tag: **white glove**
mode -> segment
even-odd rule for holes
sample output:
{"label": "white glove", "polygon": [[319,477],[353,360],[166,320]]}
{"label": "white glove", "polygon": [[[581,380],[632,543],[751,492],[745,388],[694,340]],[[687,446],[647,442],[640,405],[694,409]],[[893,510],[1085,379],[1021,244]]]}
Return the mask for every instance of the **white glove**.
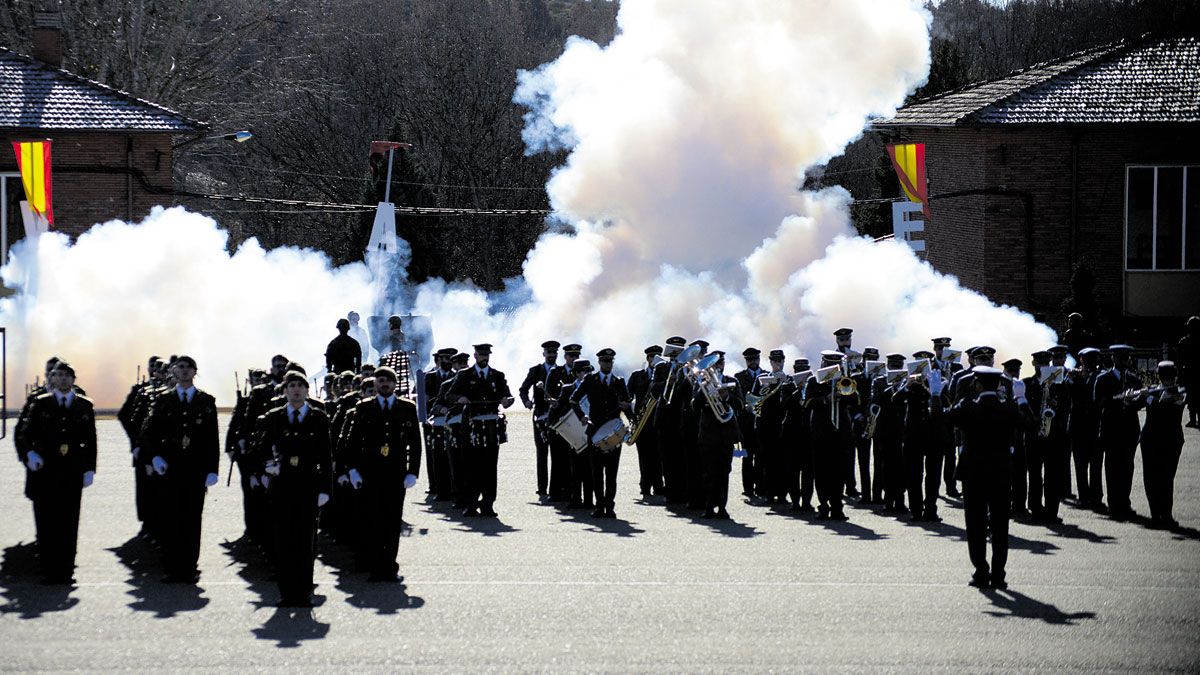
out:
{"label": "white glove", "polygon": [[344,487],[350,484],[350,478],[345,474],[337,477],[337,484]]}
{"label": "white glove", "polygon": [[159,456],[155,456],[152,460],[151,465],[153,467],[153,471],[159,475],[164,475],[168,468],[168,466],[164,459]]}
{"label": "white glove", "polygon": [[132,458],[136,460],[139,456],[140,452],[140,447],[134,447],[132,451]]}
{"label": "white glove", "polygon": [[272,476],[278,476],[280,472],[280,468],[278,463],[274,461],[266,463],[264,469],[264,473],[268,474]]}
{"label": "white glove", "polygon": [[249,479],[249,484],[252,489],[260,487],[260,482],[257,476],[252,475]]}
{"label": "white glove", "polygon": [[30,451],[27,455],[27,459],[26,464],[30,471],[34,471],[35,472],[41,469],[44,465],[44,459],[35,451]]}
{"label": "white glove", "polygon": [[1023,381],[1014,379],[1012,385],[1014,398],[1020,401],[1026,398],[1026,386]]}
{"label": "white glove", "polygon": [[269,487],[270,480],[271,476],[264,474],[261,478],[261,483],[264,489]]}
{"label": "white glove", "polygon": [[361,476],[359,472],[355,469],[351,469],[347,474],[349,478],[351,484],[354,489],[359,489],[362,485],[363,481]]}
{"label": "white glove", "polygon": [[212,487],[216,485],[219,479],[218,474],[214,473],[208,473],[205,479],[205,487]]}
{"label": "white glove", "polygon": [[317,504],[318,508],[322,507],[328,502],[330,498],[328,494],[324,493],[319,493],[317,497]]}
{"label": "white glove", "polygon": [[1154,404],[1155,398],[1153,395],[1147,396],[1146,403],[1147,406],[1152,405]]}
{"label": "white glove", "polygon": [[417,482],[417,477],[412,474],[406,474],[404,481],[404,488],[409,489],[414,488]]}
{"label": "white glove", "polygon": [[85,489],[93,484],[95,472],[93,471],[86,471],[82,476],[82,484]]}

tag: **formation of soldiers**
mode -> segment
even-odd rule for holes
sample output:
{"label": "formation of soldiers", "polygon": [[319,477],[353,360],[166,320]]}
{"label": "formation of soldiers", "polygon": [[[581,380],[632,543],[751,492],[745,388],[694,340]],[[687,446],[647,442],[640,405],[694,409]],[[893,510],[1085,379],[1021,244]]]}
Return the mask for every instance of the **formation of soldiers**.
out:
{"label": "formation of soldiers", "polygon": [[[1130,346],[1080,349],[1069,369],[1067,346],[1032,353],[1032,375],[1022,378],[1019,358],[994,367],[995,349],[983,345],[966,350],[966,365],[946,337],[911,355],[852,349],[852,330],[841,328],[816,365],[796,358],[788,374],[784,350],[771,350],[764,369],[757,347],[740,352],[746,368],[726,376],[726,353],[677,335],[645,349],[646,364],[625,379],[614,372],[615,350],[597,350],[595,368],[577,344],[542,343],[543,361],[530,368],[516,392],[533,417],[539,498],[614,519],[621,446],[636,444],[641,498],[696,510],[706,519],[726,519],[732,459],[740,456],[742,493],[752,505],[780,505],[827,520],[846,520],[845,499],[936,523],[941,495],[964,500],[974,584],[1004,587],[1009,517],[1054,525],[1064,498],[1122,520],[1134,517],[1130,504],[1136,450],[1140,443],[1151,527],[1172,527],[1173,481],[1183,443],[1182,414],[1188,398],[1172,361],[1158,363],[1155,386],[1146,387],[1132,368]],[[317,525],[355,553],[356,566],[374,582],[398,581],[397,555],[406,491],[415,488],[424,456],[431,500],[452,501],[465,517],[494,517],[499,447],[508,440],[504,410],[515,402],[504,374],[490,366],[491,344],[477,344],[471,354],[443,348],[434,353],[435,368],[409,375],[407,355],[396,352],[328,379],[323,401],[311,396],[305,368],[277,354],[268,370],[251,370],[248,391],[240,391],[223,448],[240,471],[246,539],[262,547],[276,574],[283,606],[310,606]],[[199,577],[200,526],[206,491],[217,484],[220,450],[215,399],[193,385],[198,365],[188,355],[149,359],[147,380],[134,386],[117,416],[129,437],[141,534],[161,548],[164,582],[195,583]],[[67,363],[50,359],[45,387],[32,393],[17,425],[16,450],[27,471],[26,495],[33,501],[43,575],[49,583],[69,583],[73,572],[80,497],[96,472],[95,413]],[[994,547],[990,566],[985,549],[989,529]],[[1077,496],[1071,494],[1072,460]]]}

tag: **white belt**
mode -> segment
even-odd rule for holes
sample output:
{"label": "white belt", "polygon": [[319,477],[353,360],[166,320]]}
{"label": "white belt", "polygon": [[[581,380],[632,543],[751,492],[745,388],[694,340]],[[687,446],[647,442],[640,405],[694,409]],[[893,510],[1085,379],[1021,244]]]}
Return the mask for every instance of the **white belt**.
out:
{"label": "white belt", "polygon": [[477,415],[470,418],[472,422],[481,421],[497,421],[500,419],[499,415],[493,414],[489,414],[487,415]]}

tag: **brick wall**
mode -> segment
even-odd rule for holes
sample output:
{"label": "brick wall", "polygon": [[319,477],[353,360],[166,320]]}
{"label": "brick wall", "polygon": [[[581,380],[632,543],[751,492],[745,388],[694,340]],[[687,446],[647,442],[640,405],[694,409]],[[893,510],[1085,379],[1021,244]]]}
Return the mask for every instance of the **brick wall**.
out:
{"label": "brick wall", "polygon": [[[5,132],[5,147],[0,149],[0,171],[16,171],[17,167],[11,141],[21,139],[52,138],[52,180],[55,229],[76,236],[97,223],[115,218],[136,220],[146,215],[153,205],[174,203],[173,195],[154,193],[155,188],[169,193],[173,185],[172,172],[171,136],[167,134],[136,134],[85,132],[39,134]],[[138,179],[124,173],[128,161],[144,175],[149,190]],[[132,185],[132,203],[129,198],[128,185]]]}

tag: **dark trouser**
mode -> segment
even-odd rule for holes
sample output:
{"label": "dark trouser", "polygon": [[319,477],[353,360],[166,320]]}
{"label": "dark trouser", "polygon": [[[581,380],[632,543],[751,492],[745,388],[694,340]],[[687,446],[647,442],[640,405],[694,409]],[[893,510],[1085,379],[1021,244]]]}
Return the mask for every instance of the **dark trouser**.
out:
{"label": "dark trouser", "polygon": [[1044,481],[1044,470],[1046,462],[1046,440],[1031,432],[1026,438],[1026,463],[1028,478],[1028,509],[1036,515],[1042,513],[1043,509]]}
{"label": "dark trouser", "polygon": [[533,433],[536,457],[536,468],[537,484],[536,495],[548,495],[550,480],[550,445],[547,436],[550,432],[544,423],[535,419],[533,423]]}
{"label": "dark trouser", "polygon": [[1069,489],[1070,475],[1070,450],[1064,438],[1053,436],[1047,439],[1044,447],[1045,469],[1044,500],[1045,514],[1050,517],[1057,517],[1061,502],[1065,494],[1062,490],[1065,482]]}
{"label": "dark trouser", "polygon": [[755,420],[755,416],[748,414],[739,415],[738,421],[744,437],[742,448],[747,454],[743,459],[740,472],[742,484],[742,491],[745,496],[752,497],[756,495],[762,476],[761,464],[762,460],[759,450],[759,444],[756,431],[753,427]]}
{"label": "dark trouser", "polygon": [[868,501],[872,499],[873,489],[871,471],[871,451],[872,439],[862,437],[859,433],[855,432],[854,437],[855,448],[859,471],[860,490],[863,500]]}
{"label": "dark trouser", "polygon": [[845,488],[846,464],[846,456],[851,454],[851,448],[845,447],[834,436],[814,437],[813,458],[815,486],[822,513],[838,515],[843,513],[842,495]]}
{"label": "dark trouser", "polygon": [[686,483],[682,452],[682,444],[678,430],[678,420],[667,417],[655,419],[658,430],[658,444],[662,465],[662,472],[664,483],[664,491],[669,502],[679,502],[686,499]]}
{"label": "dark trouser", "polygon": [[202,515],[206,491],[203,476],[192,472],[182,472],[178,477],[167,476],[155,477],[159,505],[164,511],[160,540],[162,547],[164,569],[168,575],[185,577],[196,574],[200,548]]}
{"label": "dark trouser", "polygon": [[922,516],[924,505],[922,493],[922,482],[924,471],[925,454],[921,442],[915,438],[904,439],[902,446],[903,458],[905,473],[905,485],[908,496],[908,503],[911,514],[915,517]]}
{"label": "dark trouser", "polygon": [[447,427],[450,435],[449,442],[449,460],[452,489],[456,500],[454,506],[463,507],[468,506],[472,498],[471,494],[471,468],[468,460],[469,434],[464,424],[456,424]]}
{"label": "dark trouser", "polygon": [[757,495],[768,499],[783,498],[787,495],[786,469],[783,444],[780,442],[778,426],[771,424],[758,427],[757,453],[754,461],[758,464],[755,473]]}
{"label": "dark trouser", "polygon": [[551,496],[555,499],[569,499],[571,494],[572,476],[573,472],[572,465],[574,451],[567,442],[560,437],[556,432],[547,429],[547,444],[550,457],[549,480],[548,489]]}
{"label": "dark trouser", "polygon": [[619,446],[613,450],[602,452],[593,449],[590,455],[592,478],[595,494],[595,506],[599,508],[613,508],[617,484],[617,477],[621,452],[621,447]]}
{"label": "dark trouser", "polygon": [[256,505],[253,493],[255,489],[250,486],[251,472],[249,466],[249,462],[244,459],[239,458],[237,462],[239,478],[239,484],[242,494],[242,507],[245,533],[253,538],[257,533],[258,523],[255,509]]}
{"label": "dark trouser", "polygon": [[958,446],[956,430],[951,429],[948,433],[948,438],[938,441],[944,455],[943,475],[944,483],[948,493],[957,492],[956,484],[957,480],[956,473],[958,455],[957,457]]}
{"label": "dark trouser", "polygon": [[1025,440],[1022,434],[1021,438],[1014,439],[1012,447],[1013,451],[1011,469],[1010,505],[1011,511],[1023,511],[1027,508],[1028,488],[1027,454]]}
{"label": "dark trouser", "polygon": [[149,526],[148,518],[151,511],[151,505],[150,494],[148,484],[148,477],[145,472],[144,465],[137,461],[133,461],[133,469],[135,476],[135,496],[136,518],[146,526]]}
{"label": "dark trouser", "polygon": [[75,567],[82,486],[81,474],[72,472],[51,489],[45,490],[32,500],[34,514],[39,564],[42,573],[46,578],[71,577]]}
{"label": "dark trouser", "polygon": [[1011,488],[1005,480],[995,481],[982,478],[963,481],[963,495],[969,557],[978,574],[989,574],[987,555],[987,539],[990,531],[992,543],[992,556],[990,572],[993,581],[1003,581],[1008,553],[1009,507],[1011,499]]}
{"label": "dark trouser", "polygon": [[402,515],[406,491],[401,484],[379,480],[371,480],[372,476],[364,476],[364,484],[360,491],[361,505],[359,512],[361,526],[359,539],[362,561],[372,576],[388,577],[396,574],[399,568],[396,561],[403,520]]}
{"label": "dark trouser", "polygon": [[899,435],[894,432],[889,432],[875,437],[874,444],[876,455],[876,472],[875,485],[882,489],[884,502],[890,507],[903,509],[906,471],[903,459],[902,443]]}
{"label": "dark trouser", "polygon": [[703,508],[705,501],[705,483],[703,473],[703,462],[695,437],[684,440],[683,445],[685,471],[686,497],[689,508]]}
{"label": "dark trouser", "polygon": [[728,501],[729,479],[732,467],[733,449],[732,445],[701,443],[698,447],[698,452],[703,462],[703,473],[706,484],[705,489],[704,507],[708,511],[725,510]]}
{"label": "dark trouser", "polygon": [[497,490],[497,479],[499,448],[498,438],[493,434],[484,434],[471,449],[472,455],[469,460],[471,467],[472,485],[469,491],[470,497],[467,504],[486,510],[492,508],[496,498]]}
{"label": "dark trouser", "polygon": [[652,433],[653,429],[648,429],[637,439],[636,446],[638,455],[640,479],[639,483],[641,494],[646,495],[653,494],[661,494],[663,487],[662,466],[658,446],[657,437]]}
{"label": "dark trouser", "polygon": [[940,491],[942,474],[943,462],[945,458],[945,451],[935,446],[926,452],[925,459],[924,502],[923,513],[926,518],[937,516],[937,503]]}
{"label": "dark trouser", "polygon": [[1130,501],[1137,443],[1137,437],[1129,439],[1108,439],[1104,452],[1105,456],[1105,476],[1107,485],[1109,510],[1118,514],[1126,513],[1131,510]]}
{"label": "dark trouser", "polygon": [[589,442],[582,450],[577,452],[572,449],[572,486],[570,494],[570,503],[574,505],[592,506],[594,491],[593,476],[591,468],[592,463],[591,459],[594,449]]}
{"label": "dark trouser", "polygon": [[1089,505],[1100,502],[1102,494],[1099,481],[1100,473],[1098,445],[1094,435],[1081,433],[1071,435],[1071,451],[1075,467],[1077,495],[1081,504]]}
{"label": "dark trouser", "polygon": [[890,489],[888,485],[889,478],[888,451],[884,446],[886,440],[877,433],[871,440],[872,452],[872,460],[874,467],[874,475],[871,484],[871,498],[873,502],[882,504],[886,502]]}
{"label": "dark trouser", "polygon": [[450,437],[450,432],[448,428],[443,426],[433,426],[431,434],[431,442],[426,452],[432,459],[434,472],[429,478],[432,491],[441,499],[449,498],[454,494],[453,473],[451,467],[451,461],[449,453]]}
{"label": "dark trouser", "polygon": [[274,560],[278,587],[283,601],[306,601],[311,594],[315,549],[315,528],[317,513],[315,491],[300,491],[288,494],[277,491],[272,496],[273,530],[276,554]]}
{"label": "dark trouser", "polygon": [[1151,517],[1160,520],[1172,520],[1174,482],[1183,445],[1172,443],[1142,443],[1142,449],[1144,489],[1145,489]]}
{"label": "dark trouser", "polygon": [[329,519],[333,535],[339,542],[346,545],[353,550],[358,551],[358,529],[356,525],[360,520],[357,507],[358,493],[349,485],[342,485],[335,482],[330,503],[325,507],[322,516],[322,523]]}
{"label": "dark trouser", "polygon": [[[806,439],[802,439],[795,429],[788,429],[781,436],[780,443],[781,453],[784,459],[784,483],[785,495],[793,505],[800,506],[802,499],[806,502],[811,501],[811,482],[809,496],[805,498],[801,478],[805,462],[804,454],[807,447]],[[748,461],[748,456],[742,462]]]}
{"label": "dark trouser", "polygon": [[425,461],[426,465],[427,493],[435,493],[439,477],[437,473],[437,469],[435,457],[436,453],[434,449],[436,442],[433,436],[433,427],[426,423],[422,423],[421,426],[423,430],[426,444]]}

